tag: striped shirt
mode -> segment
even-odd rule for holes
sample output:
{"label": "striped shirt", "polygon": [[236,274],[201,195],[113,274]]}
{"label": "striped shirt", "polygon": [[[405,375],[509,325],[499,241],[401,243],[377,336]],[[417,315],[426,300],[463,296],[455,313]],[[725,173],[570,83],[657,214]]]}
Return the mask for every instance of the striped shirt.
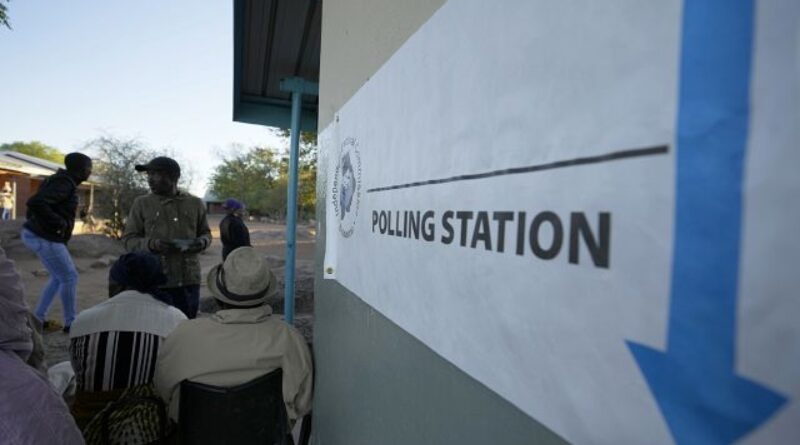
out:
{"label": "striped shirt", "polygon": [[76,385],[79,392],[96,392],[123,389],[152,382],[155,370],[159,347],[164,338],[182,321],[186,319],[182,312],[155,299],[149,295],[129,290],[80,313],[71,326],[69,351],[71,362],[76,375]]}
{"label": "striped shirt", "polygon": [[155,371],[156,359],[162,338],[156,335],[144,332],[111,331],[89,334],[71,339],[69,348],[73,369],[75,370],[77,390],[89,392],[106,391],[126,388],[151,382]]}

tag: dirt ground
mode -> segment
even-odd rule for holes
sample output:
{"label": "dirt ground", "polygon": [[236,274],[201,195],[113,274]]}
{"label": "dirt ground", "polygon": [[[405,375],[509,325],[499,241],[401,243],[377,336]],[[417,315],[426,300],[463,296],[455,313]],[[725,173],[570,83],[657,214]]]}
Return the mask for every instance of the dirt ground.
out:
{"label": "dirt ground", "polygon": [[[79,273],[78,292],[78,311],[88,308],[108,298],[108,280],[109,266],[124,250],[119,242],[100,235],[80,234],[74,236],[68,245]],[[297,235],[295,324],[310,343],[312,338],[313,308],[314,239],[316,234],[314,225],[299,225]],[[18,236],[21,222],[10,221],[0,223],[0,243],[9,257],[15,261],[24,281],[27,301],[31,310],[35,308],[41,291],[48,281],[47,273],[35,255],[23,246]],[[279,280],[279,291],[271,305],[276,313],[283,313],[283,285],[285,249],[285,225],[247,221],[252,244],[260,252],[264,254]],[[208,219],[212,230],[213,241],[210,247],[200,255],[202,269],[201,302],[201,316],[214,311],[215,306],[205,285],[205,276],[210,269],[221,261],[221,249],[218,226],[221,216],[212,214]],[[59,332],[44,333],[47,346],[47,360],[50,365],[67,359],[67,335]],[[56,296],[48,313],[48,319],[63,323],[61,300]]]}

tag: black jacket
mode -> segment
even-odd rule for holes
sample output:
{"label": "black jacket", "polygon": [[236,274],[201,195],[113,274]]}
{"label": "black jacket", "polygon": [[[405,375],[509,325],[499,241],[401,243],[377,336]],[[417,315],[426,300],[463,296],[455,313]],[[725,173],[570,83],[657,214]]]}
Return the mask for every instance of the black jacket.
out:
{"label": "black jacket", "polygon": [[63,169],[59,169],[56,173],[47,178],[42,184],[37,193],[27,200],[27,220],[24,227],[40,237],[52,242],[67,243],[71,237],[78,203],[78,198],[76,193],[77,185],[74,179]]}
{"label": "black jacket", "polygon": [[228,254],[239,247],[250,246],[250,241],[249,230],[240,218],[229,213],[220,223],[220,236],[223,246],[222,254],[224,261]]}

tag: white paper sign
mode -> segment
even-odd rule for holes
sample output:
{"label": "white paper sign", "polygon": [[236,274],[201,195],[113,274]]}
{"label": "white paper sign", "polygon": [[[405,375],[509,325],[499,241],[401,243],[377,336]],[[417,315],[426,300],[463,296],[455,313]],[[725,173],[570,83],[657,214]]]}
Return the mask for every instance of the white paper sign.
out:
{"label": "white paper sign", "polygon": [[[715,52],[718,45],[692,31],[700,20],[713,20],[738,37],[746,27],[732,15],[711,19],[678,1],[650,2],[623,0],[596,2],[530,1],[502,3],[450,0],[339,110],[337,119],[319,135],[328,158],[326,278],[335,279],[442,356],[572,443],[732,443],[783,443],[800,438],[800,414],[795,401],[800,393],[800,316],[797,239],[786,239],[800,218],[798,163],[798,5],[787,1],[758,3],[753,24],[753,69],[723,85],[718,96],[722,103],[749,88],[755,104],[746,121],[737,120],[736,103],[712,112],[693,102],[693,85],[706,89],[714,68],[688,69],[693,56],[681,43],[701,39],[697,52],[729,63],[733,74],[742,57]],[[743,174],[731,173],[733,159],[744,159]],[[708,133],[735,141],[733,145],[703,138]],[[730,414],[746,405],[745,414]]]}

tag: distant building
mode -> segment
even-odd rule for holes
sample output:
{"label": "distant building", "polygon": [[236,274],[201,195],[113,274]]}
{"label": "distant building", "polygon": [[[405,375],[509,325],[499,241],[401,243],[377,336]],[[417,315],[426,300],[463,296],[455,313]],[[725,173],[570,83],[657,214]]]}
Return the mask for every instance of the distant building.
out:
{"label": "distant building", "polygon": [[[46,160],[13,151],[0,151],[0,189],[5,188],[6,183],[10,187],[14,196],[14,206],[12,210],[12,219],[25,218],[27,200],[38,191],[43,181],[59,169],[65,166]],[[94,190],[98,183],[89,181],[81,184],[78,189],[79,204],[78,209],[84,209],[89,213],[93,207],[94,201]]]}
{"label": "distant building", "polygon": [[226,212],[222,207],[223,199],[221,199],[215,194],[211,190],[207,190],[203,198],[203,202],[205,203],[207,212],[209,214],[223,214]]}

